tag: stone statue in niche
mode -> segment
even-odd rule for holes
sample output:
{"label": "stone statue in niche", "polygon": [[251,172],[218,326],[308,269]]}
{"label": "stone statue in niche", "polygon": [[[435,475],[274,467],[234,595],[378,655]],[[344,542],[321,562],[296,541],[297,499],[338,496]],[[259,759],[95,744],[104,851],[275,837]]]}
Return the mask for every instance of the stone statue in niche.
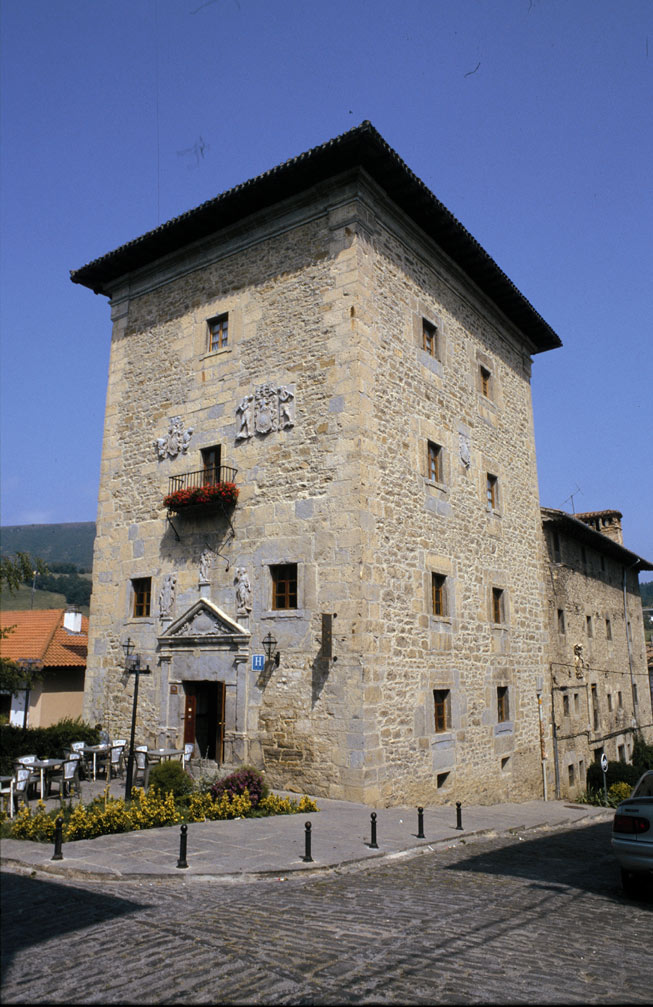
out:
{"label": "stone statue in niche", "polygon": [[574,665],[577,679],[582,679],[584,675],[585,663],[583,656],[583,644],[576,644],[574,647]]}
{"label": "stone statue in niche", "polygon": [[205,584],[209,583],[209,572],[211,564],[211,549],[205,548],[200,556],[199,567],[199,580],[200,584]]}
{"label": "stone statue in niche", "polygon": [[165,576],[161,589],[159,597],[159,611],[161,619],[167,618],[171,618],[174,604],[176,587],[176,574],[172,573]]}
{"label": "stone statue in niche", "polygon": [[234,582],[236,586],[236,600],[237,614],[241,615],[251,613],[252,605],[252,593],[250,581],[247,573],[245,567],[237,567]]}
{"label": "stone statue in niche", "polygon": [[271,432],[294,427],[294,414],[295,394],[286,386],[275,386],[269,382],[256,387],[254,394],[245,396],[238,405],[236,411],[239,416],[239,429],[235,440],[248,439],[255,433],[265,435]]}
{"label": "stone statue in niche", "polygon": [[253,400],[253,395],[247,395],[242,400],[236,410],[240,415],[239,419],[240,427],[235,439],[249,439],[252,435],[251,425],[252,423],[252,408],[251,404]]}
{"label": "stone statue in niche", "polygon": [[468,434],[460,432],[459,435],[459,453],[462,464],[467,468],[469,468],[471,464],[471,457],[470,438]]}
{"label": "stone statue in niche", "polygon": [[163,437],[156,439],[155,446],[159,459],[162,460],[167,457],[174,458],[181,454],[186,454],[194,429],[190,427],[185,429],[183,423],[181,416],[170,417],[168,433]]}

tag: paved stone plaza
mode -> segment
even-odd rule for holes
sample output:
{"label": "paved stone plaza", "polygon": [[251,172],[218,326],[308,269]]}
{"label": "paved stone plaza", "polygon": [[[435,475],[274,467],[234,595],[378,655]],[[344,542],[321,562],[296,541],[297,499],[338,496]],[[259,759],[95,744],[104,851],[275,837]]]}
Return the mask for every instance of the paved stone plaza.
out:
{"label": "paved stone plaza", "polygon": [[513,835],[471,837],[407,856],[382,859],[311,878],[298,876],[242,884],[194,879],[126,883],[65,881],[3,873],[3,1003],[123,1003],[330,1004],[353,1003],[651,1003],[653,908],[650,890],[635,902],[621,894],[617,864],[609,851],[610,822],[596,822],[572,827],[539,829]]}

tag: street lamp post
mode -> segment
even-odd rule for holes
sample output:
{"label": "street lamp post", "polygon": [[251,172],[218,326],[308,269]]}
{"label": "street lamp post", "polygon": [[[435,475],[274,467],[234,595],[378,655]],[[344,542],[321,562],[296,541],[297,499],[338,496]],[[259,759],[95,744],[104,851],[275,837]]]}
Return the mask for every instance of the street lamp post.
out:
{"label": "street lamp post", "polygon": [[129,800],[131,796],[134,760],[135,728],[138,698],[139,680],[141,674],[150,674],[149,666],[142,668],[140,662],[140,655],[133,653],[135,644],[129,639],[122,645],[125,652],[125,672],[135,675],[130,741],[126,773],[125,794],[125,801]]}

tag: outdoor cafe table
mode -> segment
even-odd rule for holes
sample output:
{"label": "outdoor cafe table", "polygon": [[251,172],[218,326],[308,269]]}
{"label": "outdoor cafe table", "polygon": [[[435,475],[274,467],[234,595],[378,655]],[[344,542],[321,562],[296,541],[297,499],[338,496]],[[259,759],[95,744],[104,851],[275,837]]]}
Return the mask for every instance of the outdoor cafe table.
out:
{"label": "outdoor cafe table", "polygon": [[36,760],[29,763],[20,763],[26,768],[30,769],[30,771],[38,769],[40,772],[40,795],[42,800],[44,799],[45,781],[46,772],[61,769],[64,759],[53,759]]}
{"label": "outdoor cafe table", "polygon": [[109,752],[111,746],[108,744],[101,744],[92,746],[84,745],[83,750],[84,754],[92,754],[93,760],[93,767],[92,772],[94,782],[96,779],[96,773],[97,767],[96,762],[98,754],[105,754]]}
{"label": "outdoor cafe table", "polygon": [[170,748],[160,748],[158,749],[148,749],[147,752],[148,760],[151,762],[156,762],[167,761],[176,758],[183,758],[184,751]]}

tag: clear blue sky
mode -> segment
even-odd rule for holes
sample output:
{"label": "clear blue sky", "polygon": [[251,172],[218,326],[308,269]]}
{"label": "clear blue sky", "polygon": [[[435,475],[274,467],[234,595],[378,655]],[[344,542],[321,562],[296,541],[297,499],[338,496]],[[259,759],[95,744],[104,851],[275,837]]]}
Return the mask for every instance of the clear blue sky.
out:
{"label": "clear blue sky", "polygon": [[6,0],[2,6],[2,525],[95,520],[110,334],[109,303],[69,281],[69,271],[264,170],[369,119],[418,176],[473,234],[562,338],[563,348],[534,358],[533,387],[541,504],[576,511],[615,507],[624,513],[625,545],[653,561],[653,194],[653,2],[647,0],[194,0]]}

